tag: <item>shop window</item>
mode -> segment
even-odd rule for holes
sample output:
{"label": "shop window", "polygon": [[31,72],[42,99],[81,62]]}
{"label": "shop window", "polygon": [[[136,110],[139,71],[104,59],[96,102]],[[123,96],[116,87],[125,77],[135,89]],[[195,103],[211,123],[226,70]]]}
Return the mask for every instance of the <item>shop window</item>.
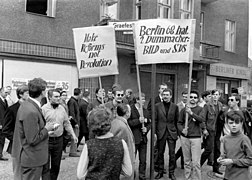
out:
{"label": "shop window", "polygon": [[56,0],[27,0],[26,3],[26,11],[32,13],[43,15],[51,17],[55,17],[56,11]]}
{"label": "shop window", "polygon": [[119,19],[118,16],[119,18],[118,13],[118,6],[119,8],[118,4],[119,0],[101,0],[101,19],[105,18],[103,17],[108,17],[112,19]]}
{"label": "shop window", "polygon": [[235,46],[236,38],[236,23],[233,21],[226,20],[225,23],[225,49],[226,51],[235,52],[235,48],[236,44]]}
{"label": "shop window", "polygon": [[158,18],[168,18],[166,19],[172,18],[172,0],[158,0]]}
{"label": "shop window", "polygon": [[140,0],[136,0],[136,5],[135,3],[136,9],[136,19],[141,19],[141,11],[142,1]]}
{"label": "shop window", "polygon": [[183,19],[191,19],[193,15],[193,5],[192,1],[194,0],[180,0],[180,11],[179,9],[180,13],[180,18]]}

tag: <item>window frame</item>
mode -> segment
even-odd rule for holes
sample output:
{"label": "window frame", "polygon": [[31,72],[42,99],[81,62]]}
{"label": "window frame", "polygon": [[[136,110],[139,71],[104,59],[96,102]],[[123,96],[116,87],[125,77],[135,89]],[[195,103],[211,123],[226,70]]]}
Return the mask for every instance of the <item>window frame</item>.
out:
{"label": "window frame", "polygon": [[236,23],[235,21],[226,19],[225,22],[225,35],[224,46],[224,50],[226,51],[235,53],[236,51]]}
{"label": "window frame", "polygon": [[111,17],[110,14],[107,13],[109,13],[108,10],[109,12],[108,6],[109,8],[108,3],[110,3],[105,0],[102,0],[100,6],[100,20],[101,20],[105,18],[110,17],[112,19],[120,20],[119,19],[119,8],[120,0],[117,0],[117,2],[115,2],[112,6],[116,4],[116,10],[115,14],[116,12],[116,17],[113,17],[113,13]]}
{"label": "window frame", "polygon": [[[180,0],[179,7],[180,19],[192,19],[193,17],[194,1],[192,0]],[[185,9],[184,7],[186,1],[186,7],[188,7],[188,9]],[[184,16],[189,15],[189,17],[187,18]]]}
{"label": "window frame", "polygon": [[[167,0],[168,2],[168,4],[163,2],[163,0],[157,0],[157,18],[164,19],[169,19],[173,18],[173,4],[174,6],[173,0]],[[163,16],[166,8],[167,11],[168,9],[167,17],[165,17]]]}
{"label": "window frame", "polygon": [[28,11],[27,8],[27,0],[24,2],[26,3],[25,6],[25,11],[28,13],[36,15],[43,16],[51,18],[55,18],[56,16],[56,8],[57,0],[47,0],[47,9],[46,14],[44,14],[37,12]]}

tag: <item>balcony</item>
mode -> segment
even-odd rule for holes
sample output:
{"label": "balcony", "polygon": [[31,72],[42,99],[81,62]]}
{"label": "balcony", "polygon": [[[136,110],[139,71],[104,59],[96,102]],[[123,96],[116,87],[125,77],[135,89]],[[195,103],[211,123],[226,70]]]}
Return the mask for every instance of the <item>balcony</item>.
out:
{"label": "balcony", "polygon": [[199,50],[200,56],[200,60],[205,61],[207,61],[211,63],[212,61],[212,63],[219,62],[220,60],[219,54],[220,48],[222,46],[214,44],[210,42],[202,41],[201,40]]}

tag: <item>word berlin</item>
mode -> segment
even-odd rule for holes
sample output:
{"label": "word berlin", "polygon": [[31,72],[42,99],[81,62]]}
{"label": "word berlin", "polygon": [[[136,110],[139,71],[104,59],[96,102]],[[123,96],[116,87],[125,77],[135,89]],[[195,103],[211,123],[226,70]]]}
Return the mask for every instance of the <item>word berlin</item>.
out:
{"label": "word berlin", "polygon": [[87,61],[89,62],[85,62],[85,60],[80,60],[80,69],[91,68],[97,67],[110,66],[112,64],[112,60],[111,59],[107,60],[105,60],[104,58],[99,60],[94,59],[93,62]]}

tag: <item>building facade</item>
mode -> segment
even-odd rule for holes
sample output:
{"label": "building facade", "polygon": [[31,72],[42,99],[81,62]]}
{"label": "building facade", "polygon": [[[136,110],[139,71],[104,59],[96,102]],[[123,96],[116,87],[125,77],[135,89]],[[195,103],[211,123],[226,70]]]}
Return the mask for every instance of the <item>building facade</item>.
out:
{"label": "building facade", "polygon": [[[50,87],[61,86],[71,94],[74,87],[89,88],[94,99],[94,89],[99,86],[98,78],[78,79],[78,74],[76,66],[72,28],[96,25],[105,25],[109,22],[129,24],[139,19],[173,18],[178,19],[196,19],[196,29],[193,60],[192,89],[196,89],[201,92],[207,89],[221,89],[224,102],[229,94],[235,89],[242,87],[246,93],[249,76],[248,63],[248,0],[84,0],[67,1],[47,0],[1,0],[0,5],[0,16],[2,28],[0,30],[0,66],[1,70],[0,77],[1,86],[11,85],[15,87],[35,77],[41,77],[47,80]],[[116,29],[116,36],[119,71],[119,75],[102,77],[102,85],[107,91],[115,82],[121,84],[124,89],[131,88],[134,92],[138,92],[133,35],[129,26],[124,29]],[[174,64],[157,64],[156,86],[163,82],[168,84],[169,88],[173,90],[173,103],[180,101],[182,91],[188,89],[189,64]],[[151,65],[140,65],[140,75],[142,91],[146,94],[146,98],[150,99],[151,89]]]}

